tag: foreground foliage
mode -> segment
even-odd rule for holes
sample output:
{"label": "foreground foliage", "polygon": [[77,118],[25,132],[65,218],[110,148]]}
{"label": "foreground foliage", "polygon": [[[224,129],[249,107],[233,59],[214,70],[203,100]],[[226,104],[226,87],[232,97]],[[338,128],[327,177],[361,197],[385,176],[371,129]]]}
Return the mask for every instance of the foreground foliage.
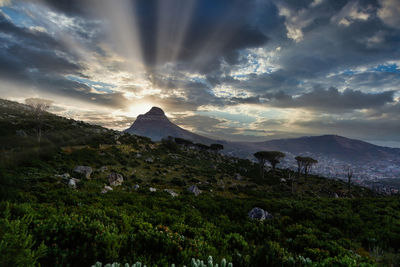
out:
{"label": "foreground foliage", "polygon": [[[49,115],[44,121],[43,134],[40,146],[36,143],[36,131],[29,126],[29,114],[13,114],[13,123],[1,118],[0,157],[0,266],[91,266],[97,262],[140,262],[149,266],[182,266],[191,262],[192,258],[203,259],[211,254],[217,263],[224,259],[236,266],[395,266],[400,260],[400,200],[397,196],[381,197],[366,189],[354,186],[349,196],[346,183],[309,175],[298,175],[288,170],[266,171],[260,174],[259,164],[169,142],[153,143],[148,139],[127,135]],[[262,221],[250,220],[247,215],[253,207],[260,207],[273,215],[273,219]],[[125,177],[123,183],[104,194],[101,193],[112,171]],[[71,171],[78,165],[91,166],[94,170],[90,180]],[[65,173],[80,179],[76,189],[69,187],[67,181],[60,176]],[[190,185],[197,185],[202,192],[197,197],[186,190]],[[27,136],[15,136],[15,131],[23,129]],[[180,195],[173,197],[163,189],[170,189]],[[149,192],[150,186],[157,192]],[[297,177],[289,181],[286,177]],[[6,109],[10,114],[14,109]]]}
{"label": "foreground foliage", "polygon": [[[225,259],[222,259],[221,263],[219,264],[221,265],[217,264],[214,265],[212,256],[209,256],[205,264],[205,262],[199,259],[196,259],[192,258],[191,265],[189,266],[194,267],[233,267],[232,263],[227,263]],[[130,265],[127,263],[123,265],[118,263],[107,264],[103,266],[106,267],[141,267],[143,263],[139,262],[133,263],[135,264]],[[103,267],[102,263],[98,262],[96,264],[91,267]],[[171,267],[175,267],[175,264],[171,264]],[[146,267],[146,265],[143,265],[143,267]],[[186,267],[186,265],[182,266]]]}

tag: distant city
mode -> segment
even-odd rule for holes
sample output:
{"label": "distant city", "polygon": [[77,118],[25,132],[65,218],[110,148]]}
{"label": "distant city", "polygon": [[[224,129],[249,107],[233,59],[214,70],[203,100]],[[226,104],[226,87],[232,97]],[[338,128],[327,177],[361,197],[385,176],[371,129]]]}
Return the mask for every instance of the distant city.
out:
{"label": "distant city", "polygon": [[[339,179],[346,180],[345,166],[349,166],[353,171],[353,177],[352,182],[356,184],[370,188],[378,192],[386,194],[398,194],[400,189],[400,157],[383,161],[365,162],[360,163],[356,162],[347,162],[320,154],[306,152],[304,155],[309,156],[318,160],[318,164],[313,167],[311,173],[335,179]],[[297,164],[295,159],[296,155],[290,152],[285,152],[286,156],[279,166],[282,168],[287,168],[297,170]]]}

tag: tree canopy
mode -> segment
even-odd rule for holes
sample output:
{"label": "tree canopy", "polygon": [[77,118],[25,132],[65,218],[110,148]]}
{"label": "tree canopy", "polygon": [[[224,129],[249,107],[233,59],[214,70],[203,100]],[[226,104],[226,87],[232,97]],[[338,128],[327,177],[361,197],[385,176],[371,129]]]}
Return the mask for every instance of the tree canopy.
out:
{"label": "tree canopy", "polygon": [[317,164],[318,162],[318,161],[310,157],[297,156],[295,159],[296,159],[298,166],[298,173],[304,172],[305,175],[307,175],[311,169],[313,165]]}
{"label": "tree canopy", "polygon": [[224,149],[224,146],[221,144],[211,144],[210,147],[211,150],[215,151],[219,151]]}

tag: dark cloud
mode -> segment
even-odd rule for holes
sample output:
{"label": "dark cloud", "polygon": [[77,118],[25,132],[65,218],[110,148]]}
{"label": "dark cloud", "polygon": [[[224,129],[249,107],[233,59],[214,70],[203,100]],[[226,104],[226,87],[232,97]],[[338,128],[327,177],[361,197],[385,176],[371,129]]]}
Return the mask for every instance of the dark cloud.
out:
{"label": "dark cloud", "polygon": [[86,76],[81,72],[86,68],[79,63],[79,56],[65,46],[66,45],[45,32],[32,31],[28,28],[17,27],[0,13],[0,30],[4,35],[0,36],[2,43],[2,50],[0,50],[0,78],[10,81],[27,84],[29,87],[34,88],[38,91],[49,93],[55,95],[64,96],[102,105],[114,107],[124,107],[129,103],[121,93],[99,94],[93,93],[92,89],[86,84],[66,78],[66,75],[75,75],[83,78]]}
{"label": "dark cloud", "polygon": [[400,131],[399,117],[391,119],[389,118],[381,119],[367,119],[363,118],[347,119],[316,119],[308,121],[300,121],[295,123],[295,125],[303,127],[304,131],[309,132],[311,131],[315,134],[336,134],[353,138],[375,141],[387,141],[400,142],[400,137],[398,134]]}
{"label": "dark cloud", "polygon": [[[134,1],[134,8],[140,33],[140,39],[142,46],[142,51],[146,64],[153,66],[157,64],[162,64],[171,59],[167,56],[173,52],[177,40],[171,38],[159,39],[157,33],[160,29],[157,27],[163,27],[163,31],[169,32],[177,35],[176,31],[185,30],[186,33],[182,42],[178,56],[172,60],[185,63],[185,67],[189,66],[195,70],[199,70],[204,73],[218,69],[222,59],[231,64],[238,64],[238,50],[251,47],[257,47],[265,44],[268,38],[257,26],[252,24],[252,13],[255,7],[254,1],[230,1],[226,0],[216,1],[209,0],[195,1],[195,6],[189,19],[187,29],[180,28],[181,25],[177,25],[172,22],[179,21],[184,22],[185,14],[180,12],[176,5],[182,5],[179,2],[167,0],[168,4],[176,8],[167,10],[170,11],[163,19],[164,24],[160,25],[159,7],[162,0],[153,0],[149,1]],[[160,52],[157,49],[160,42],[162,43]],[[192,64],[194,60],[198,60],[197,64]]]}
{"label": "dark cloud", "polygon": [[37,1],[39,3],[42,1],[51,7],[66,14],[71,15],[84,15],[89,13],[89,8],[86,4],[79,0],[34,0],[32,1]]}
{"label": "dark cloud", "polygon": [[352,111],[356,109],[367,109],[381,107],[388,103],[392,103],[394,100],[394,91],[390,91],[378,93],[366,93],[359,91],[347,89],[341,92],[336,88],[332,87],[326,90],[322,89],[316,89],[311,92],[303,94],[295,98],[284,94],[266,95],[266,97],[272,97],[272,101],[266,101],[276,107],[294,108],[298,107],[317,110],[327,112],[339,113]]}
{"label": "dark cloud", "polygon": [[[187,111],[196,112],[200,107],[233,108],[242,104],[283,109],[308,109],[315,117],[298,122],[293,126],[312,132],[334,133],[379,138],[378,130],[385,128],[380,139],[394,139],[399,130],[399,96],[400,28],[398,24],[397,0],[337,0],[333,1],[297,0],[250,1],[234,0],[130,0],[104,5],[106,0],[43,0],[14,1],[13,11],[27,14],[25,3],[35,4],[43,9],[25,22],[20,17],[8,18],[5,12],[0,12],[0,80],[22,83],[38,92],[45,92],[95,104],[125,110],[131,104],[124,96],[123,91],[144,93],[147,89],[159,89],[160,93],[144,96],[142,100],[159,104],[168,112],[177,113],[176,122],[196,129],[210,136],[221,136],[231,139],[248,138],[252,135],[289,136],[289,131],[283,130],[288,121],[277,117],[268,120],[257,118],[257,123],[248,122],[248,129],[222,126],[223,119],[195,115],[187,116]],[[150,88],[129,89],[140,85],[134,81],[115,85],[115,92],[96,93],[88,81],[95,80],[92,70],[103,67],[104,73],[135,72],[122,65],[124,60],[137,60],[144,64],[146,73]],[[50,8],[65,27],[66,36],[56,32],[46,23],[30,24],[30,20],[40,22],[40,16],[46,16],[46,7]],[[89,120],[104,120],[111,125],[109,118],[87,114]],[[49,32],[34,30],[29,26],[49,26]],[[110,10],[118,4],[123,8],[121,17],[110,15],[114,10],[120,16],[121,9]],[[93,56],[99,58],[100,67],[91,65]],[[118,126],[127,122],[121,117]],[[126,36],[129,42],[120,45]],[[324,120],[318,117],[323,112]],[[339,120],[338,115],[347,117]]]}

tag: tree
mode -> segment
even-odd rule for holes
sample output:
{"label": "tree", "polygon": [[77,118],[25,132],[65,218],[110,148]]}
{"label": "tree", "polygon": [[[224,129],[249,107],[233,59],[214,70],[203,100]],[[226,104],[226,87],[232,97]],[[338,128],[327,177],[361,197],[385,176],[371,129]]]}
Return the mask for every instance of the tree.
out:
{"label": "tree", "polygon": [[212,144],[211,143],[210,148],[212,151],[219,152],[219,151],[224,149],[224,146],[221,144]]}
{"label": "tree", "polygon": [[189,140],[181,138],[176,138],[174,139],[176,144],[181,145],[185,146],[183,147],[187,147],[194,144],[193,143],[193,142]]}
{"label": "tree", "polygon": [[170,151],[174,152],[178,151],[178,145],[173,141],[174,140],[168,137],[167,139],[163,139],[161,140],[161,144],[167,149]]}
{"label": "tree", "polygon": [[348,165],[344,167],[345,171],[345,173],[347,180],[348,190],[348,194],[350,197],[351,189],[351,182],[353,175],[353,171],[350,165]]}
{"label": "tree", "polygon": [[273,171],[275,171],[276,165],[280,163],[280,160],[284,158],[286,156],[283,152],[277,151],[265,151],[267,152],[266,155],[267,156],[266,160],[271,164]]}
{"label": "tree", "polygon": [[286,180],[289,182],[290,182],[291,190],[292,194],[294,194],[295,190],[295,174],[293,172],[289,172]]}
{"label": "tree", "polygon": [[294,159],[296,159],[298,167],[298,176],[302,172],[307,176],[311,169],[313,165],[317,164],[318,162],[318,161],[310,157],[306,157],[298,156]]}
{"label": "tree", "polygon": [[200,150],[205,151],[209,149],[210,149],[210,147],[204,144],[200,143],[196,143],[195,145],[197,149],[198,148]]}
{"label": "tree", "polygon": [[269,151],[261,151],[254,153],[254,157],[258,160],[260,167],[260,168],[262,179],[264,179],[264,167],[267,160],[268,152]]}
{"label": "tree", "polygon": [[36,129],[38,141],[39,145],[41,141],[43,122],[43,116],[45,113],[50,107],[53,102],[54,101],[38,98],[27,98],[26,100],[25,98],[25,103],[32,108],[32,110],[36,123]]}

